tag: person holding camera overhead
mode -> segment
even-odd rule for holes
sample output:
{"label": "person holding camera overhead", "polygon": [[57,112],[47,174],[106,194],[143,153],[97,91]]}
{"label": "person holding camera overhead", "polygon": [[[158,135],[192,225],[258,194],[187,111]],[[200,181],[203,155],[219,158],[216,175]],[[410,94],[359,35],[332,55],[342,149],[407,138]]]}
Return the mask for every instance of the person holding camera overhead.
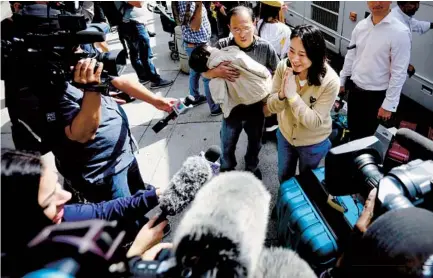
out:
{"label": "person holding camera overhead", "polygon": [[300,172],[316,168],[332,146],[328,138],[331,132],[332,124],[330,113],[340,88],[339,77],[327,62],[325,41],[320,31],[317,27],[309,25],[302,25],[297,27],[292,31],[288,59],[283,60],[279,63],[274,76],[272,92],[264,109],[278,116],[279,131],[277,133],[278,163],[278,173],[279,181],[283,182],[295,175],[298,159]]}

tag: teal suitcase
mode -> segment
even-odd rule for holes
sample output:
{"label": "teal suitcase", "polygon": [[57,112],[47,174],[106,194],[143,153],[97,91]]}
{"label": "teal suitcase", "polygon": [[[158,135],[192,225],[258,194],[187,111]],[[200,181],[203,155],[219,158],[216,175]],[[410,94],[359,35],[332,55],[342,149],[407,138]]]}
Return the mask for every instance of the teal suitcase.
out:
{"label": "teal suitcase", "polygon": [[[357,205],[350,196],[341,196],[337,198],[345,209],[345,213],[337,212],[331,208],[327,208],[325,193],[315,194],[315,200],[310,199],[307,195],[306,190],[311,193],[314,192],[324,191],[320,184],[324,178],[324,168],[318,168],[305,175],[306,177],[298,176],[290,179],[280,185],[276,207],[277,223],[277,232],[279,243],[283,246],[294,250],[314,268],[317,274],[334,265],[339,255],[339,242],[336,233],[344,235],[349,235],[358,218],[362,208]],[[331,214],[341,222],[328,222],[324,215],[324,211],[328,217]],[[321,205],[319,210],[318,204]]]}

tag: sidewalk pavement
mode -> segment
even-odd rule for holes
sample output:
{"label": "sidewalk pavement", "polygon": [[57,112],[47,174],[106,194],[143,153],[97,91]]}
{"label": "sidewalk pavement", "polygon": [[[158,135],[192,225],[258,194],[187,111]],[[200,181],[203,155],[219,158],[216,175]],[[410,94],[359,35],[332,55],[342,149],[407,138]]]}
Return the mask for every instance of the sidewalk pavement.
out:
{"label": "sidewalk pavement", "polygon": [[[194,108],[178,118],[176,122],[170,122],[168,126],[156,135],[151,128],[157,121],[165,117],[166,113],[159,111],[152,106],[139,100],[122,106],[128,115],[132,133],[139,143],[139,153],[137,157],[144,181],[162,188],[168,185],[171,178],[178,170],[187,157],[198,154],[212,145],[220,145],[219,134],[222,116],[211,117],[207,103]],[[147,9],[143,8],[145,17],[149,19],[147,26],[149,30],[156,32],[156,36],[151,39],[151,46],[154,53],[153,61],[163,79],[176,79],[172,86],[151,91],[162,96],[177,98],[188,96],[188,84],[189,76],[179,71],[179,62],[175,62],[170,59],[170,51],[167,43],[174,38],[163,31],[159,15],[150,13]],[[268,141],[263,147],[260,154],[260,162],[259,166],[263,175],[263,182],[272,194],[271,210],[274,205],[278,189],[276,144]],[[1,147],[13,147],[9,118],[4,103],[4,94],[2,85],[1,100]],[[244,132],[240,136],[236,155],[238,162],[237,170],[245,169],[243,159],[248,141]],[[276,222],[270,219],[266,244],[276,244]],[[115,32],[106,36],[111,49],[118,49],[122,47]],[[169,217],[173,232],[163,241],[171,241],[174,231],[182,216]],[[130,63],[124,73],[132,76],[137,77]],[[46,154],[46,161],[55,168],[54,162],[51,154]],[[203,84],[200,80],[200,92],[204,95]],[[157,208],[149,214],[151,215],[158,212]]]}

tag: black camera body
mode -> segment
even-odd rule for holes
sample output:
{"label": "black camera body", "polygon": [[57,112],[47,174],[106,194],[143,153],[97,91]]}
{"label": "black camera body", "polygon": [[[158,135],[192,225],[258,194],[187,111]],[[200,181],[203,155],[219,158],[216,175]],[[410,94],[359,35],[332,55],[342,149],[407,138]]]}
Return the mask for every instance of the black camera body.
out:
{"label": "black camera body", "polygon": [[[390,210],[414,206],[422,207],[427,209],[433,211],[433,159],[422,160],[415,157],[407,164],[398,166],[391,169],[385,169],[383,166],[390,141],[380,139],[380,136],[376,135],[353,141],[330,150],[325,159],[325,175],[324,186],[329,194],[336,196],[359,194],[365,199],[373,188],[378,188],[378,192],[375,209],[377,210],[376,216]],[[423,137],[421,136],[412,131],[417,137]],[[428,140],[422,143],[429,144]],[[408,146],[409,152],[412,146]],[[423,156],[423,158],[428,158],[428,156]],[[427,149],[432,146],[426,146]]]}
{"label": "black camera body", "polygon": [[[79,88],[91,88],[102,93],[108,93],[109,76],[118,76],[126,64],[126,54],[124,50],[98,54],[77,53],[78,46],[82,44],[91,44],[97,42],[103,42],[105,38],[105,33],[86,30],[87,26],[83,16],[62,14],[44,17],[29,15],[14,14],[13,19],[12,30],[8,37],[2,37],[2,66],[4,70],[2,76],[2,80],[23,80],[23,84],[41,87],[54,86],[64,90],[66,81]],[[102,81],[100,85],[90,84],[80,84],[73,82],[73,76],[74,68],[78,61],[85,58],[94,58],[105,65],[101,77]]]}

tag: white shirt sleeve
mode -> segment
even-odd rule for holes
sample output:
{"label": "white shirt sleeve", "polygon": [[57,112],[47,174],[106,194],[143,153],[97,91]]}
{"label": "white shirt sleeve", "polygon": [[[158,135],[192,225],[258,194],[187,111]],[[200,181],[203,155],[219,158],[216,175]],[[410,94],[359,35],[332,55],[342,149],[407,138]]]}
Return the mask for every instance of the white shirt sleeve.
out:
{"label": "white shirt sleeve", "polygon": [[410,26],[411,24],[411,31],[416,33],[423,34],[430,30],[431,24],[430,22],[424,21],[420,21],[413,18],[411,20]]}
{"label": "white shirt sleeve", "polygon": [[391,75],[389,85],[386,91],[386,96],[382,104],[382,108],[388,111],[395,112],[399,103],[401,91],[404,84],[406,80],[408,67],[410,58],[411,45],[410,34],[408,29],[407,32],[403,31],[397,34],[395,34],[391,44],[391,58]]}
{"label": "white shirt sleeve", "polygon": [[[356,56],[356,54],[357,48],[354,48],[347,51],[347,52],[342,70],[340,72],[340,86],[344,86],[346,82],[347,77],[351,76],[352,72],[352,68],[353,62]],[[356,44],[356,35],[357,29],[356,26],[352,32],[351,38],[349,46],[357,45]]]}

